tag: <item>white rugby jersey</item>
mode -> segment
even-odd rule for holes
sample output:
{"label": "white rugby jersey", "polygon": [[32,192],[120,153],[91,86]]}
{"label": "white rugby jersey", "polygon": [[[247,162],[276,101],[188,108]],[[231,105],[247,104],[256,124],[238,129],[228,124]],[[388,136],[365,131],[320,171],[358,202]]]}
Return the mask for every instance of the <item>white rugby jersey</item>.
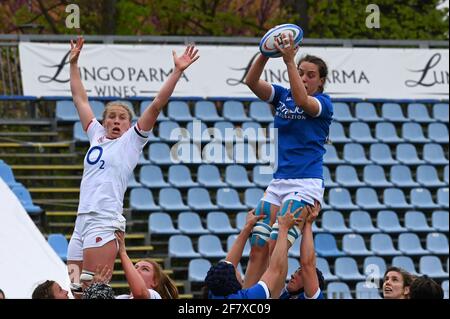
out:
{"label": "white rugby jersey", "polygon": [[87,133],[90,143],[90,147],[84,159],[84,168],[83,175],[80,187],[80,197],[78,209],[78,214],[85,214],[90,212],[94,212],[108,214],[123,214],[123,202],[124,194],[127,188],[129,178],[136,166],[143,148],[148,140],[146,132],[141,132],[137,127],[137,123],[133,126],[119,138],[110,140],[106,136],[106,129],[94,118],[88,127]]}

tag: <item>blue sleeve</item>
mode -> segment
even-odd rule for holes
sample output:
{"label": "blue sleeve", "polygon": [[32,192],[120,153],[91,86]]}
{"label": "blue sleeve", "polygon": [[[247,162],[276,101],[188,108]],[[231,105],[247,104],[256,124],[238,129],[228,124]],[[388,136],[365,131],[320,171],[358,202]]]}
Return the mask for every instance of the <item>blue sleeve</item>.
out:
{"label": "blue sleeve", "polygon": [[240,298],[235,298],[238,299],[268,299],[268,297],[264,288],[260,283],[258,283],[253,286],[247,289],[243,289],[239,292]]}
{"label": "blue sleeve", "polygon": [[273,96],[271,96],[271,98],[268,102],[275,106],[277,105],[280,100],[281,97],[285,91],[289,91],[287,89],[283,87],[278,85],[272,84],[273,90]]}
{"label": "blue sleeve", "polygon": [[319,117],[320,118],[332,119],[333,113],[333,107],[331,102],[331,98],[327,95],[323,94],[319,94],[313,97],[317,98],[321,104],[322,108]]}

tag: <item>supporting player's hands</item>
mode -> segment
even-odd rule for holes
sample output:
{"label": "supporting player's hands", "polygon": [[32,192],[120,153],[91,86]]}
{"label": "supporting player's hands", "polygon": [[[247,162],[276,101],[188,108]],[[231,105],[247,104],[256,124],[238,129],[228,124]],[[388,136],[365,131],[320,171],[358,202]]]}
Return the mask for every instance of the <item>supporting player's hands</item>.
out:
{"label": "supporting player's hands", "polygon": [[196,49],[194,45],[191,44],[186,47],[185,51],[179,58],[174,50],[172,51],[175,68],[181,71],[182,72],[186,69],[200,57],[200,56],[197,55],[198,51],[198,49]]}
{"label": "supporting player's hands", "polygon": [[[258,221],[265,218],[266,216],[267,215],[262,215],[256,216],[255,213],[255,209],[251,209],[247,214],[246,218],[246,222],[245,227],[251,230]],[[263,205],[263,204],[261,200],[261,205]]]}
{"label": "supporting player's hands", "polygon": [[287,230],[294,226],[294,225],[298,224],[302,221],[302,217],[296,218],[295,219],[295,215],[300,211],[304,208],[302,207],[297,208],[294,212],[291,212],[292,208],[293,201],[290,201],[288,208],[285,215],[281,216],[278,216],[278,220],[279,230],[283,229]]}
{"label": "supporting player's hands", "polygon": [[315,221],[318,216],[321,209],[321,205],[319,201],[315,200],[315,202],[314,206],[308,205],[306,207],[307,213],[306,222],[310,224],[311,224]]}
{"label": "supporting player's hands", "polygon": [[78,61],[79,55],[81,51],[84,44],[84,38],[81,36],[80,35],[77,39],[77,40],[75,43],[72,39],[70,42],[71,46],[71,49],[69,59],[70,64],[76,64]]}
{"label": "supporting player's hands", "polygon": [[115,233],[115,237],[116,237],[119,249],[119,254],[124,253],[126,253],[125,240],[125,236],[124,232],[120,231],[116,231]]}
{"label": "supporting player's hands", "polygon": [[281,52],[285,64],[291,63],[295,63],[295,57],[299,49],[299,46],[295,47],[294,43],[294,39],[292,34],[286,35],[287,34],[282,34],[282,36],[283,46],[280,46],[276,41],[274,44],[277,49]]}

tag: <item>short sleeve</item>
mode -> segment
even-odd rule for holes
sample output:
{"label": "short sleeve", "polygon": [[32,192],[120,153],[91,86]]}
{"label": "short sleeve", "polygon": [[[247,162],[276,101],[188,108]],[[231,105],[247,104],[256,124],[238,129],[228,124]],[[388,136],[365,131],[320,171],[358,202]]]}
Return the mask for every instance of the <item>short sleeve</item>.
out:
{"label": "short sleeve", "polygon": [[333,108],[330,97],[326,95],[322,94],[319,94],[313,97],[319,102],[320,106],[320,112],[317,117],[323,118],[327,118],[331,119],[333,115]]}
{"label": "short sleeve", "polygon": [[266,102],[270,103],[275,106],[276,105],[277,105],[280,100],[281,97],[285,91],[289,91],[287,89],[283,87],[278,85],[272,84],[272,92],[270,97],[268,101]]}
{"label": "short sleeve", "polygon": [[105,129],[94,117],[88,125],[88,127],[86,133],[88,136],[90,143],[92,144],[93,141],[97,138],[105,134]]}

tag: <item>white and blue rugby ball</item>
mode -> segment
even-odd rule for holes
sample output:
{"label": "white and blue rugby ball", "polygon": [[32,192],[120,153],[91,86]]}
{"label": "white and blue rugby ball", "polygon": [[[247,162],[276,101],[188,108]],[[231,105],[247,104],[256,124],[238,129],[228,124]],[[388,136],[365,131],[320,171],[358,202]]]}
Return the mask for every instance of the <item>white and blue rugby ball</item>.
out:
{"label": "white and blue rugby ball", "polygon": [[263,37],[260,42],[259,47],[261,53],[265,56],[270,58],[274,58],[281,57],[281,53],[279,51],[275,46],[275,42],[281,47],[283,47],[283,43],[282,36],[285,33],[288,38],[290,33],[293,35],[295,47],[299,45],[303,39],[303,30],[299,26],[292,24],[283,24],[274,27],[267,32]]}

